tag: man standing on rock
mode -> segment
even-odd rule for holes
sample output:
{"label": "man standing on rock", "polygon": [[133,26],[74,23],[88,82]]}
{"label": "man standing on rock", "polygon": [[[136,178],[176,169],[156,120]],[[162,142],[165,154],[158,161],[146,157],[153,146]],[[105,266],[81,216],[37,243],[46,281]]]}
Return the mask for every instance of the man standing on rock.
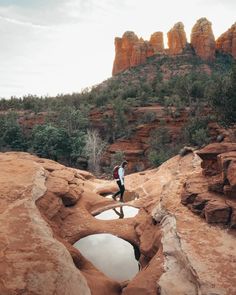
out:
{"label": "man standing on rock", "polygon": [[120,202],[123,202],[123,197],[125,190],[124,182],[125,168],[128,163],[127,161],[123,161],[121,165],[119,167],[117,175],[115,178],[116,181],[119,188],[119,192],[118,190],[112,197],[115,201],[116,199],[116,195],[117,197],[120,193]]}

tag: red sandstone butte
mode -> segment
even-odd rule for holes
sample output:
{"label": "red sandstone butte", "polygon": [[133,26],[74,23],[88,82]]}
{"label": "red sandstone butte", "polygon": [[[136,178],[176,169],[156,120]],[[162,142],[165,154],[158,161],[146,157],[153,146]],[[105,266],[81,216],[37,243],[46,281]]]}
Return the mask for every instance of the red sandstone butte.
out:
{"label": "red sandstone butte", "polygon": [[163,34],[160,32],[153,33],[149,41],[145,41],[141,38],[138,38],[134,32],[128,31],[123,34],[122,38],[115,38],[115,59],[114,61],[112,75],[115,75],[131,67],[133,67],[143,63],[145,63],[147,57],[149,57],[155,54],[164,50],[163,39]]}
{"label": "red sandstone butte", "polygon": [[215,57],[215,40],[212,29],[212,24],[205,18],[200,18],[196,23],[192,29],[191,36],[191,44],[194,49],[196,54],[201,58],[205,60],[213,60]]}
{"label": "red sandstone butte", "polygon": [[158,32],[153,33],[150,38],[149,44],[153,47],[154,51],[154,53],[163,52],[164,50],[164,44],[163,37],[163,33],[158,31]]}
{"label": "red sandstone butte", "polygon": [[235,59],[236,57],[236,23],[234,23],[231,27],[230,29],[229,29],[220,36],[216,41],[216,48],[221,51],[227,53],[231,54]]}
{"label": "red sandstone butte", "polygon": [[134,45],[139,41],[138,37],[136,36],[134,32],[128,31],[123,34],[122,38],[116,37],[115,40],[115,58],[113,66],[113,72],[112,74],[114,75],[129,68],[130,66],[130,61],[132,54]]}
{"label": "red sandstone butte", "polygon": [[187,41],[186,34],[184,30],[184,26],[182,22],[179,22],[174,25],[174,27],[167,33],[168,39],[168,41],[169,53],[174,55],[182,53],[187,43]]}

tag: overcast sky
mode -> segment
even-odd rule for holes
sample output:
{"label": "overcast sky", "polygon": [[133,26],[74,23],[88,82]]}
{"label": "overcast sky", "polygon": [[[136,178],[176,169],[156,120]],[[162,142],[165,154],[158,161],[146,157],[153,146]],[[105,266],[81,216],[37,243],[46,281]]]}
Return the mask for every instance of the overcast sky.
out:
{"label": "overcast sky", "polygon": [[192,27],[200,17],[206,17],[211,21],[214,34],[216,38],[230,27],[236,20],[236,0],[230,0],[161,0],[39,0],[0,0],[0,97],[20,96],[29,94],[46,95],[54,95],[64,93],[80,92],[84,88],[97,84],[110,77],[115,53],[114,46],[114,40],[116,36],[121,37],[126,30],[133,31],[139,36],[147,40],[154,31],[162,31],[166,39],[166,34],[176,22],[182,21],[189,40]]}

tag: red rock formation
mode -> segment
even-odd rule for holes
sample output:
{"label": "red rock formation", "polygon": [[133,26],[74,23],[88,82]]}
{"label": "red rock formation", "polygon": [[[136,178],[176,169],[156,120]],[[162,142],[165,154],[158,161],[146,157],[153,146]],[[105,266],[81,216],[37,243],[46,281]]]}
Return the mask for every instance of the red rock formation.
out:
{"label": "red rock formation", "polygon": [[[99,192],[110,193],[117,189],[115,182],[96,179],[89,173],[79,170],[68,168],[49,160],[37,158],[26,153],[0,153],[0,216],[1,228],[0,235],[2,255],[0,261],[0,294],[16,294],[20,293],[50,295],[69,294],[124,295],[139,294],[218,294],[231,295],[236,293],[234,262],[236,258],[235,249],[235,235],[220,228],[210,226],[180,203],[180,198],[183,184],[189,176],[199,175],[197,189],[199,193],[202,189],[200,183],[206,177],[201,173],[200,158],[192,153],[182,157],[177,156],[171,159],[158,168],[126,176],[126,189],[139,195],[139,199],[122,204],[100,196]],[[79,239],[91,234],[104,232],[116,235],[135,245],[140,251],[139,261],[141,268],[136,277],[129,282],[118,282],[109,278],[97,269],[72,246]],[[92,216],[109,208],[125,205],[134,206],[141,209],[135,217],[115,220],[98,220]],[[207,203],[206,219],[210,222],[218,221],[225,223],[228,217],[235,221],[235,212],[230,213],[231,204],[224,203],[222,208],[215,208],[213,203]],[[233,174],[234,165],[229,165],[227,180],[234,186]],[[72,196],[73,203],[63,204],[63,196]],[[205,201],[204,196],[199,195],[198,201],[200,208]],[[226,160],[222,161],[223,167]]]}
{"label": "red rock formation", "polygon": [[132,52],[130,59],[130,67],[136,66],[140,64],[145,63],[147,56],[147,52],[152,55],[152,49],[150,48],[148,48],[148,46],[145,42],[145,41],[141,39],[135,44],[134,44]]}
{"label": "red rock formation", "polygon": [[160,53],[164,51],[164,47],[163,34],[162,32],[156,32],[152,34],[150,38],[149,43],[152,47],[154,49],[154,53]]}
{"label": "red rock formation", "polygon": [[194,49],[196,54],[201,58],[205,60],[213,60],[215,57],[215,39],[212,31],[211,22],[210,22],[205,18],[200,18],[196,23],[192,29],[191,36],[191,44]]}
{"label": "red rock formation", "polygon": [[[140,64],[145,63],[147,57],[153,56],[158,53],[174,55],[181,54],[186,46],[187,42],[186,34],[184,30],[184,26],[182,22],[178,22],[174,26],[167,34],[168,38],[168,49],[164,50],[163,37],[163,32],[156,32],[152,34],[149,41],[144,41],[141,37],[140,39],[132,32],[125,32],[122,38],[115,38],[115,61],[114,59],[112,74],[115,75],[129,68]],[[191,36],[191,44],[197,55],[204,60],[214,60],[215,56],[215,49],[231,54],[236,59],[236,23],[226,32],[221,35],[216,42],[213,33],[211,23],[205,18],[200,18],[196,23],[192,29]]]}
{"label": "red rock formation", "polygon": [[115,59],[114,61],[112,74],[114,75],[126,69],[130,68],[131,64],[130,60],[131,60],[134,45],[136,45],[139,41],[138,37],[132,32],[128,31],[123,34],[122,38],[115,38]]}
{"label": "red rock formation", "polygon": [[231,54],[235,59],[236,57],[236,23],[232,25],[230,29],[229,29],[219,37],[216,41],[216,48],[221,51]]}
{"label": "red rock formation", "polygon": [[145,63],[147,57],[149,57],[155,54],[160,51],[161,53],[163,50],[163,37],[161,32],[154,33],[151,37],[150,42],[144,41],[141,37],[140,39],[132,32],[128,31],[123,34],[122,38],[115,38],[115,59],[113,65],[112,75],[115,75],[131,67],[136,66],[140,64]]}
{"label": "red rock formation", "polygon": [[[19,154],[9,153],[4,154],[0,153],[0,160],[1,165],[0,176],[0,219],[1,227],[0,236],[1,244],[0,273],[0,294],[40,294],[44,295],[57,294],[91,294],[90,290],[84,277],[74,264],[71,256],[67,249],[54,237],[52,229],[42,217],[35,203],[39,199],[44,195],[46,190],[45,181],[47,173],[40,164],[36,162],[38,159],[24,153]],[[50,198],[48,205],[48,213],[52,214],[54,206],[54,214],[60,206],[57,201],[60,203],[60,199]],[[54,167],[59,166],[55,162]]]}
{"label": "red rock formation", "polygon": [[182,22],[177,22],[172,29],[167,33],[168,39],[169,54],[173,54],[174,55],[182,53],[187,43],[187,41],[186,34],[184,30],[184,26]]}
{"label": "red rock formation", "polygon": [[208,223],[220,223],[229,226],[233,228],[236,227],[235,219],[234,217],[236,213],[236,179],[235,175],[236,163],[236,143],[215,143],[209,145],[196,153],[203,159],[201,165],[203,169],[202,171],[198,176],[190,177],[185,184],[182,196],[182,203],[186,205],[194,212],[199,214],[203,217],[205,217]]}

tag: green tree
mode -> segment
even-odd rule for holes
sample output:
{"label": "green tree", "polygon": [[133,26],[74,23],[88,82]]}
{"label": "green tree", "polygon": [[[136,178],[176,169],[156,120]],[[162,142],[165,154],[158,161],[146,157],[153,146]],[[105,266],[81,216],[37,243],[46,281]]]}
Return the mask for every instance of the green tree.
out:
{"label": "green tree", "polygon": [[43,125],[38,125],[34,127],[32,134],[32,146],[33,150],[37,155],[55,160],[64,159],[62,158],[68,159],[70,155],[71,151],[71,144],[69,136],[67,132],[64,128],[58,128],[53,126],[49,124]]}
{"label": "green tree", "polygon": [[74,164],[76,164],[77,160],[82,157],[83,157],[85,152],[84,150],[86,142],[86,140],[85,133],[82,131],[77,131],[73,136],[71,139],[71,159]]}
{"label": "green tree", "polygon": [[159,128],[152,131],[151,134],[149,143],[150,145],[150,150],[148,156],[149,161],[155,166],[159,166],[174,154],[174,150],[171,146],[171,137],[169,131],[165,126]]}
{"label": "green tree", "polygon": [[57,122],[57,126],[59,126],[67,130],[68,134],[72,137],[73,133],[79,130],[81,131],[86,129],[87,128],[89,123],[88,118],[88,109],[85,107],[81,107],[81,109],[77,109],[74,107],[68,106],[64,106],[66,107],[61,108],[58,115]]}
{"label": "green tree", "polygon": [[210,138],[208,130],[208,124],[210,119],[207,117],[203,118],[199,117],[194,117],[190,119],[189,119],[187,123],[184,128],[183,132],[185,143],[188,144],[199,146],[201,146],[210,142]]}
{"label": "green tree", "polygon": [[234,60],[230,74],[227,76],[218,78],[212,86],[211,98],[213,107],[216,111],[221,120],[226,124],[229,125],[236,123],[236,63]]}
{"label": "green tree", "polygon": [[19,151],[25,150],[27,146],[26,144],[26,140],[21,128],[17,120],[17,114],[13,112],[11,112],[6,115],[1,116],[0,119],[1,128],[0,133],[0,139],[1,137],[0,144],[1,148],[7,150],[9,149]]}

